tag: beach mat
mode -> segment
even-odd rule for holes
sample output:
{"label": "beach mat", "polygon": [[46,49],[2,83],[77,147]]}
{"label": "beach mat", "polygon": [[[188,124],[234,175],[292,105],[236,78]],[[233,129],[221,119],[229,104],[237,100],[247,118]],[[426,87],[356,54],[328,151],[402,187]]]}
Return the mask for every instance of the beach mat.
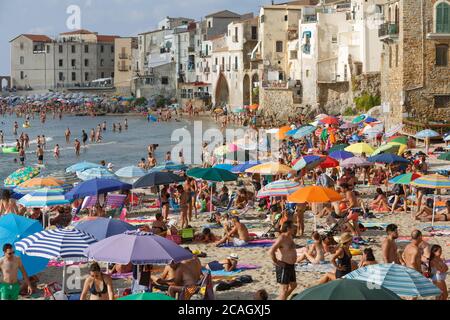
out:
{"label": "beach mat", "polygon": [[318,264],[309,264],[311,263],[305,264],[297,264],[295,268],[296,272],[314,272],[323,273],[334,272],[335,270],[334,266],[331,263],[327,262],[328,263]]}
{"label": "beach mat", "polygon": [[239,248],[252,248],[261,247],[259,248],[271,247],[275,242],[275,240],[255,240],[249,242],[244,246],[236,246],[233,244],[225,244],[220,248],[228,248],[232,247]]}

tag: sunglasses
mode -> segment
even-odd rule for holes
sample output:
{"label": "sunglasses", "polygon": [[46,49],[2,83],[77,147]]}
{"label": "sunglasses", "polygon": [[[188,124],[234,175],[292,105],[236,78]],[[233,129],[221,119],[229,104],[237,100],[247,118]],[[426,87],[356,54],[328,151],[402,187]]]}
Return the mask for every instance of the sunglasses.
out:
{"label": "sunglasses", "polygon": [[15,253],[15,251],[10,252],[6,253],[8,255],[14,255]]}

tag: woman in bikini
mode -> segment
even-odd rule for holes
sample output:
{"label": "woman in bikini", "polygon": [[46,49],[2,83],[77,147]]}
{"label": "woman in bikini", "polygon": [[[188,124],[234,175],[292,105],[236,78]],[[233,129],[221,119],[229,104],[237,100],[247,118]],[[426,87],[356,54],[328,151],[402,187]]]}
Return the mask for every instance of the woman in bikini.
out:
{"label": "woman in bikini", "polygon": [[387,198],[385,194],[382,190],[381,188],[377,188],[376,193],[377,191],[377,195],[375,199],[371,202],[370,206],[372,210],[380,212],[390,212],[391,210],[391,208],[389,207]]}
{"label": "woman in bikini", "polygon": [[340,238],[339,243],[339,247],[336,252],[331,259],[331,263],[335,266],[336,270],[335,273],[327,273],[324,277],[320,279],[319,284],[324,284],[334,280],[339,279],[352,272],[352,255],[350,251],[350,247],[352,243],[353,238],[350,233],[343,233]]}
{"label": "woman in bikini", "polygon": [[170,208],[169,201],[170,195],[168,191],[169,186],[165,185],[161,191],[160,193],[161,201],[162,215],[164,220],[167,221],[169,217]]}
{"label": "woman in bikini", "polygon": [[312,264],[320,264],[324,262],[325,262],[325,252],[320,234],[318,232],[314,232],[312,235],[312,240],[313,238],[314,242],[309,248],[307,251],[299,255],[297,259],[297,263],[303,262],[305,260],[309,261]]}
{"label": "woman in bikini", "polygon": [[431,276],[431,279],[436,286],[442,291],[441,295],[436,297],[436,300],[448,300],[448,291],[446,283],[446,278],[448,270],[448,267],[442,258],[442,247],[438,245],[433,245],[431,248],[431,252],[428,265],[428,271]]}
{"label": "woman in bikini", "polygon": [[3,190],[1,202],[0,200],[0,214],[11,214],[9,213],[16,214],[20,214],[20,213],[15,200],[11,198],[11,192],[8,190]]}
{"label": "woman in bikini", "polygon": [[89,276],[86,280],[84,284],[83,290],[81,295],[80,300],[87,300],[88,293],[90,295],[89,300],[114,300],[113,285],[111,277],[107,275],[102,273],[100,267],[97,263],[93,263],[89,269]]}

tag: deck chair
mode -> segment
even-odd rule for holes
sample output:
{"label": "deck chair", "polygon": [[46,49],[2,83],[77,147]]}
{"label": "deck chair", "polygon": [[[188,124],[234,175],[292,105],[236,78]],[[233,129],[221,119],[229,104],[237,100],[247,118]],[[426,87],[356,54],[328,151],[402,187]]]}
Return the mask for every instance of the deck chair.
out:
{"label": "deck chair", "polygon": [[232,208],[232,206],[237,196],[237,194],[235,193],[233,193],[230,198],[227,207],[216,207],[216,211],[220,213],[222,213],[230,211]]}
{"label": "deck chair", "polygon": [[197,294],[199,294],[204,298],[201,300],[215,300],[211,272],[209,271],[205,271],[197,286],[188,287],[184,287],[182,291],[179,295],[178,300],[191,300],[192,297]]}

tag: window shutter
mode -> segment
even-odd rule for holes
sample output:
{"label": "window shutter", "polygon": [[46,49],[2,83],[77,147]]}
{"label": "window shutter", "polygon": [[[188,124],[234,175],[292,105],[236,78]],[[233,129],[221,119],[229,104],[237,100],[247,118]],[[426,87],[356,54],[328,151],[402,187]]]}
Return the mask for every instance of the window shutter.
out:
{"label": "window shutter", "polygon": [[436,11],[436,33],[450,33],[450,6],[446,3],[441,3],[437,6]]}

